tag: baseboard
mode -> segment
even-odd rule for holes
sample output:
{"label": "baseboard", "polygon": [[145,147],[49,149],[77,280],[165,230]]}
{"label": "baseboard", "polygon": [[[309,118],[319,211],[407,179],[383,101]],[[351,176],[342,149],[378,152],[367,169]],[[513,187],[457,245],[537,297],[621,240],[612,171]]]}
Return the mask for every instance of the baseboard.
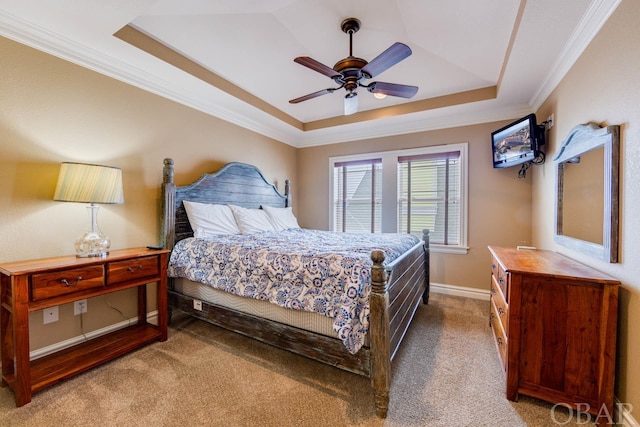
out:
{"label": "baseboard", "polygon": [[435,283],[431,282],[430,287],[430,292],[445,294],[454,296],[458,296],[476,299],[485,300],[490,300],[490,294],[489,290],[485,290],[481,289],[450,285],[446,284]]}
{"label": "baseboard", "polygon": [[[91,332],[62,341],[30,352],[30,360],[34,360],[73,346],[87,340],[101,336],[106,334],[126,327],[137,322],[139,318],[135,317]],[[147,313],[147,321],[150,323],[157,324],[157,311],[154,311]]]}

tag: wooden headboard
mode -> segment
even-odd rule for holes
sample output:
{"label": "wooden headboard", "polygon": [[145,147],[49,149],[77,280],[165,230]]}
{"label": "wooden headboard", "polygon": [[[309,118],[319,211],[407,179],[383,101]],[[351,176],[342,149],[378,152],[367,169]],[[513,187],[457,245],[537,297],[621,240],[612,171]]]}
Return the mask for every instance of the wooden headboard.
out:
{"label": "wooden headboard", "polygon": [[193,231],[188,220],[183,204],[183,200],[214,204],[231,204],[249,208],[259,208],[264,205],[276,207],[290,207],[290,185],[289,180],[285,180],[285,195],[281,194],[273,184],[266,180],[258,168],[248,164],[235,162],[227,164],[215,173],[202,175],[196,182],[185,186],[176,186],[174,182],[174,161],[167,157],[164,161],[162,190],[161,237],[161,243],[165,248],[172,249],[175,243],[185,238],[193,236]]}

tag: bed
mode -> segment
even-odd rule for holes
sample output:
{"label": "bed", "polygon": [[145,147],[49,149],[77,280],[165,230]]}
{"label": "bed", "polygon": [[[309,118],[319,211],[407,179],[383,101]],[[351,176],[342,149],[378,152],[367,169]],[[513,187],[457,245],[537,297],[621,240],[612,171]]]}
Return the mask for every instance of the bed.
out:
{"label": "bed", "polygon": [[[355,315],[346,317],[360,319],[360,327],[349,327],[344,335],[339,328],[346,322],[337,322],[338,315],[328,316],[330,311],[315,313],[309,310],[292,310],[291,304],[280,307],[262,298],[247,298],[241,293],[256,289],[245,276],[240,293],[237,287],[230,286],[232,293],[209,286],[200,279],[208,273],[178,274],[184,269],[178,262],[192,252],[200,259],[207,250],[220,256],[226,249],[204,249],[234,240],[236,236],[226,236],[205,242],[195,237],[185,207],[196,204],[240,206],[238,209],[281,211],[291,207],[290,182],[286,181],[283,195],[263,175],[255,166],[236,162],[227,164],[217,172],[203,175],[191,185],[176,186],[174,182],[174,161],[165,158],[163,171],[161,227],[161,244],[172,251],[169,272],[169,299],[170,312],[178,310],[191,316],[275,346],[360,375],[370,377],[377,415],[384,418],[388,411],[391,363],[420,303],[428,304],[429,294],[429,248],[428,231],[409,245],[405,235],[397,238],[404,247],[373,249],[357,259],[360,268],[351,276],[358,276],[364,283],[361,287],[366,296],[365,302],[351,306]],[[290,234],[297,237],[305,233],[331,233],[318,231],[293,229],[281,231],[278,237]],[[284,255],[286,259],[302,256],[303,248]],[[232,264],[219,261],[208,263],[218,268],[228,268]],[[227,282],[212,272],[207,276],[215,282]],[[263,236],[258,233],[252,239],[258,242]],[[272,244],[271,249],[275,251],[278,245]],[[340,247],[340,243],[330,243],[335,247]],[[255,255],[245,251],[245,257]],[[320,239],[328,239],[327,235],[321,235]],[[357,335],[364,330],[366,336]],[[328,263],[328,268],[336,267]]]}

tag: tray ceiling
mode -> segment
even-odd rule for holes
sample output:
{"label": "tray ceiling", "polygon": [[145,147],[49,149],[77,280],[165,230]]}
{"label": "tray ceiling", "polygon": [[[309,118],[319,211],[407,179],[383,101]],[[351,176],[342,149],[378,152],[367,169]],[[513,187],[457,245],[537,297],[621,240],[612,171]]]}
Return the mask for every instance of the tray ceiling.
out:
{"label": "tray ceiling", "polygon": [[[532,112],[539,107],[617,6],[620,0],[474,0],[395,0],[259,0],[214,1],[208,0],[139,0],[120,2],[59,0],[55,2],[28,0],[17,2],[0,0],[0,34],[292,145],[300,147],[513,118]],[[349,37],[339,29],[342,19],[356,16],[363,25],[353,37],[353,55],[370,61],[398,40],[412,48],[412,55],[371,80],[419,86],[418,93],[411,99],[390,97],[380,100],[362,88],[358,91],[359,113],[343,115],[343,89],[295,105],[288,100],[336,85],[331,79],[293,62],[296,56],[309,56],[330,67],[349,54]]]}

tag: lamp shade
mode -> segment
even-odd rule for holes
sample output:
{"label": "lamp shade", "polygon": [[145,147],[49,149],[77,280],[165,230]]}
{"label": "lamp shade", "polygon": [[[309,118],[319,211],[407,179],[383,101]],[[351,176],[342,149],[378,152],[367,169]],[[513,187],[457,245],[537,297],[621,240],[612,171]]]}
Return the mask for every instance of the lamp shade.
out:
{"label": "lamp shade", "polygon": [[90,164],[67,162],[63,162],[61,165],[57,183],[54,195],[54,200],[59,201],[110,204],[120,204],[124,203],[122,176],[122,172],[120,168]]}

